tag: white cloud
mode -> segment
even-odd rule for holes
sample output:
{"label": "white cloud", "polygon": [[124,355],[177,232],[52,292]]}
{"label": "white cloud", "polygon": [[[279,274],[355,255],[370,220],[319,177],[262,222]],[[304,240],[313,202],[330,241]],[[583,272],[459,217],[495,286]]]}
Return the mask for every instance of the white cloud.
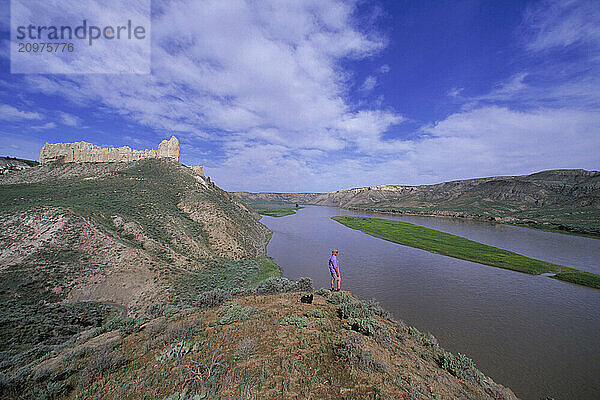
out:
{"label": "white cloud", "polygon": [[540,51],[556,47],[564,47],[576,43],[583,43],[600,45],[600,9],[596,0],[549,0],[536,4],[527,11],[524,22],[524,28],[530,37],[526,47],[531,50]]}
{"label": "white cloud", "polygon": [[64,125],[75,127],[81,124],[81,118],[71,114],[63,112],[59,112],[59,117],[61,121]]}
{"label": "white cloud", "polygon": [[[526,174],[546,169],[567,168],[597,169],[600,164],[600,137],[597,133],[600,122],[600,113],[568,109],[561,110],[543,109],[528,111],[516,111],[503,107],[489,106],[453,114],[447,118],[423,129],[425,135],[410,141],[396,141],[389,145],[394,150],[387,152],[375,149],[371,153],[362,148],[358,156],[347,157],[343,150],[310,153],[291,151],[284,145],[240,145],[228,151],[226,163],[206,166],[207,173],[215,178],[216,182],[229,189],[261,191],[326,191],[379,184],[426,184],[458,179],[502,175]],[[356,131],[362,131],[363,127],[356,125]],[[350,119],[349,124],[359,123]]]}
{"label": "white cloud", "polygon": [[381,74],[382,73],[387,73],[391,70],[390,69],[389,65],[385,64],[381,66],[379,70]]}
{"label": "white cloud", "polygon": [[30,120],[35,120],[43,118],[39,113],[35,112],[23,111],[16,108],[12,106],[6,104],[2,104],[0,107],[0,119],[9,121]]}
{"label": "white cloud", "polygon": [[53,122],[48,122],[42,125],[31,126],[31,129],[34,130],[41,130],[52,129],[56,127],[56,124]]}
{"label": "white cloud", "polygon": [[448,92],[447,95],[451,97],[459,97],[464,88],[459,88],[453,87],[455,88],[451,88]]}
{"label": "white cloud", "polygon": [[515,111],[502,107],[491,106],[465,112],[454,114],[427,129],[432,136],[416,144],[412,158],[420,160],[423,166],[431,165],[442,179],[478,176],[531,172],[543,169],[566,168],[597,168],[600,160],[597,150],[600,146],[600,137],[597,133],[600,122],[600,113],[576,110],[543,109],[524,112]]}
{"label": "white cloud", "polygon": [[377,84],[377,80],[375,76],[370,75],[368,76],[367,76],[359,90],[365,92],[369,92],[373,90]]}

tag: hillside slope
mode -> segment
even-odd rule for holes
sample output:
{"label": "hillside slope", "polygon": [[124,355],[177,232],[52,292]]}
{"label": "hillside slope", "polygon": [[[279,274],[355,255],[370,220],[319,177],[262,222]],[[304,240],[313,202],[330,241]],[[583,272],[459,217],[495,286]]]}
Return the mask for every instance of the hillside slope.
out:
{"label": "hillside slope", "polygon": [[263,207],[270,202],[327,205],[360,210],[402,214],[447,216],[510,223],[523,224],[539,228],[590,234],[600,236],[600,172],[580,170],[551,170],[528,175],[484,178],[447,182],[433,185],[411,186],[377,186],[344,190],[327,193],[254,193],[240,192],[235,194],[250,204],[258,204]]}
{"label": "hillside slope", "polygon": [[268,231],[244,205],[190,169],[176,162],[161,160],[142,160],[134,163],[45,165],[12,172],[0,178],[0,317],[0,372],[14,371],[62,345],[77,333],[94,326],[99,326],[116,315],[133,317],[162,312],[171,305],[193,303],[201,292],[229,282],[242,286],[262,277],[280,273],[264,255]]}
{"label": "hillside slope", "polygon": [[65,399],[112,399],[137,398],[179,400],[216,399],[414,399],[517,400],[511,390],[497,384],[477,370],[471,360],[463,355],[456,356],[444,351],[433,337],[392,319],[375,303],[358,301],[345,292],[315,295],[313,304],[300,304],[298,291],[310,290],[308,282],[292,283],[286,280],[271,279],[233,299],[224,291],[212,291],[203,307],[173,311],[162,316],[131,325],[121,325],[85,332],[61,351],[50,355],[32,368],[32,377],[42,384],[35,395]]}

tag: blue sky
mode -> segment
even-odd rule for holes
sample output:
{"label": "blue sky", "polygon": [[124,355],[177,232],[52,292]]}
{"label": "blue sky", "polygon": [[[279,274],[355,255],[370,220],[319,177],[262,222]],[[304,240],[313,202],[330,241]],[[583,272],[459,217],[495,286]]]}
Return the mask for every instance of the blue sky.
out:
{"label": "blue sky", "polygon": [[35,159],[45,142],[86,141],[105,146],[128,146],[139,149],[155,148],[161,140],[175,135],[181,140],[181,163],[205,165],[205,172],[225,190],[272,191],[324,191],[383,184],[426,184],[455,179],[530,173],[546,169],[565,168],[600,169],[600,4],[596,1],[350,1],[322,0],[302,1],[180,0],[152,2],[152,73],[148,75],[84,74],[11,74],[9,50],[10,24],[9,7],[1,7],[0,100],[0,154]]}

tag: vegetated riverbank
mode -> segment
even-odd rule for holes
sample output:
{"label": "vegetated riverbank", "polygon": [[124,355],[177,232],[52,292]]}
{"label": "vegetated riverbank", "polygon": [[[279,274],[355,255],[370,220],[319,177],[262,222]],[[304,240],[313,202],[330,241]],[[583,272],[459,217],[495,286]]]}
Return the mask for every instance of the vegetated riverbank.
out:
{"label": "vegetated riverbank", "polygon": [[255,210],[261,215],[276,217],[279,217],[296,214],[296,211],[292,209],[273,210],[265,209],[267,210],[262,209],[264,210]]}
{"label": "vegetated riverbank", "polygon": [[331,218],[346,226],[389,241],[457,258],[497,267],[536,275],[547,273],[556,274],[551,278],[600,289],[600,276],[595,274],[531,258],[506,250],[483,244],[461,237],[406,222],[396,221],[378,218],[339,216]]}
{"label": "vegetated riverbank", "polygon": [[245,201],[246,204],[259,214],[262,215],[274,217],[281,217],[296,214],[296,211],[303,208],[297,203],[293,203],[274,201],[263,201],[260,200],[256,201]]}
{"label": "vegetated riverbank", "polygon": [[414,208],[401,208],[353,206],[344,208],[355,211],[364,212],[396,215],[444,218],[451,218],[461,220],[470,220],[511,225],[557,233],[600,239],[600,231],[592,227],[583,228],[546,221],[538,215],[536,218],[544,220],[542,222],[530,218],[535,217],[516,218],[512,216],[497,216],[459,211],[440,210],[430,209],[425,210]]}

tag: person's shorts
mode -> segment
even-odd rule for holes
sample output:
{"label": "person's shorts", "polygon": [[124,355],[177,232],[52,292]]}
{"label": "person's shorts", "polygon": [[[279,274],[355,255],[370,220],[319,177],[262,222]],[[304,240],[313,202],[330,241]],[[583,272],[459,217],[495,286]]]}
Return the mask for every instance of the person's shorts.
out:
{"label": "person's shorts", "polygon": [[336,274],[335,270],[330,270],[330,271],[332,278],[337,280],[340,279],[338,275]]}

